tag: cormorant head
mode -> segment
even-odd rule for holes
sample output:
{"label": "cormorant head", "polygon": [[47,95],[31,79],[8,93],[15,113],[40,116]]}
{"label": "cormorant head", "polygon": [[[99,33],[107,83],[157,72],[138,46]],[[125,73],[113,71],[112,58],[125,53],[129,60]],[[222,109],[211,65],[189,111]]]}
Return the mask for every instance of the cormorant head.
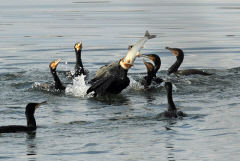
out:
{"label": "cormorant head", "polygon": [[45,100],[44,102],[38,103],[31,103],[27,104],[25,112],[25,115],[29,116],[33,115],[36,109],[41,105],[47,103]]}
{"label": "cormorant head", "polygon": [[155,54],[143,54],[140,56],[145,57],[153,61],[155,66],[155,71],[156,73],[159,69],[161,65],[161,60],[159,56]]}
{"label": "cormorant head", "polygon": [[173,53],[171,54],[173,54],[178,58],[176,59],[180,58],[183,58],[184,56],[184,54],[182,50],[178,48],[173,48],[167,47],[165,48]]}
{"label": "cormorant head", "polygon": [[51,70],[55,70],[56,69],[58,65],[61,60],[62,59],[58,59],[53,61],[52,61],[49,66]]}
{"label": "cormorant head", "polygon": [[82,42],[77,42],[74,46],[75,50],[78,51],[82,50]]}
{"label": "cormorant head", "polygon": [[151,74],[155,72],[155,70],[153,64],[149,62],[146,62],[143,58],[143,61],[147,69],[148,74]]}

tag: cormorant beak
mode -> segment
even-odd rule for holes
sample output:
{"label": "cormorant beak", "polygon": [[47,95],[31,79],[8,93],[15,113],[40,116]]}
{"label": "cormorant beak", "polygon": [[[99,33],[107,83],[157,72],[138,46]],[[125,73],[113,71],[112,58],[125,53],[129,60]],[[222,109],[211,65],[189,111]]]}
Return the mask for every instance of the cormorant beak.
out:
{"label": "cormorant beak", "polygon": [[180,55],[179,54],[177,50],[173,48],[167,47],[164,48],[172,52],[172,54],[174,54],[176,56]]}
{"label": "cormorant beak", "polygon": [[35,106],[35,111],[40,105],[45,104],[48,102],[46,101],[39,103]]}
{"label": "cormorant beak", "polygon": [[75,44],[75,49],[78,51],[82,49],[82,42],[79,42]]}
{"label": "cormorant beak", "polygon": [[133,64],[129,62],[125,62],[123,57],[120,62],[120,65],[125,69],[130,69],[133,65]]}
{"label": "cormorant beak", "polygon": [[50,65],[51,69],[56,69],[58,65],[61,60],[62,59],[58,59],[56,60],[51,62]]}
{"label": "cormorant beak", "polygon": [[155,61],[155,57],[151,55],[143,54],[141,56],[149,59],[154,62]]}
{"label": "cormorant beak", "polygon": [[145,61],[145,59],[143,59],[143,61],[148,71],[152,71],[154,68],[153,64],[149,62]]}

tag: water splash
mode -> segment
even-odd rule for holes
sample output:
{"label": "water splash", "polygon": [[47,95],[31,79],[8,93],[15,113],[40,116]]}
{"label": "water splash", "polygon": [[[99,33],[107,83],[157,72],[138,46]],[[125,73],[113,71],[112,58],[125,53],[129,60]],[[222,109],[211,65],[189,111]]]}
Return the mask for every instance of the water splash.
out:
{"label": "water splash", "polygon": [[32,84],[32,89],[34,89],[46,91],[51,91],[51,86],[49,84],[37,82],[34,82],[33,86]]}
{"label": "water splash", "polygon": [[73,84],[67,86],[65,90],[65,94],[68,95],[76,96],[77,97],[84,97],[88,95],[86,93],[87,89],[91,86],[87,85],[86,86],[85,77],[84,75],[80,75],[82,76],[75,77],[73,80]]}
{"label": "water splash", "polygon": [[130,76],[129,75],[130,83],[128,87],[128,88],[132,88],[136,90],[143,90],[144,88],[144,86],[139,82],[134,79]]}
{"label": "water splash", "polygon": [[177,88],[175,84],[172,84],[172,87],[173,91],[177,91],[178,88]]}
{"label": "water splash", "polygon": [[61,93],[61,91],[57,89],[56,90],[53,84],[42,83],[38,82],[34,82],[34,84],[33,84],[31,89],[36,90],[49,92],[54,93]]}

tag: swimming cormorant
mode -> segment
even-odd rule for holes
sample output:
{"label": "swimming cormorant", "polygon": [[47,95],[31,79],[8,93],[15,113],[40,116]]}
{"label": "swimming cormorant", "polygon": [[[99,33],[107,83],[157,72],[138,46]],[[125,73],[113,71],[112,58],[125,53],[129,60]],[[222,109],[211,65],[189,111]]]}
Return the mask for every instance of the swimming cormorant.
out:
{"label": "swimming cormorant", "polygon": [[168,69],[168,75],[172,74],[172,73],[180,75],[190,75],[194,74],[205,75],[205,76],[207,75],[211,75],[211,74],[201,70],[195,69],[179,70],[178,69],[182,63],[184,58],[184,53],[181,49],[177,48],[173,48],[167,47],[165,48],[167,49],[173,53],[176,57],[177,59],[175,63]]}
{"label": "swimming cormorant", "polygon": [[153,78],[155,74],[155,72],[153,64],[149,62],[147,62],[144,60],[143,60],[145,65],[147,69],[147,77],[146,75],[141,83],[146,88],[151,85]]}
{"label": "swimming cormorant", "polygon": [[152,75],[153,73],[153,77],[152,81],[157,84],[161,84],[163,82],[163,78],[162,80],[161,78],[156,76],[157,73],[160,68],[161,64],[161,60],[159,56],[155,54],[143,54],[140,56],[146,57],[154,62],[154,69]]}
{"label": "swimming cormorant", "polygon": [[177,111],[177,109],[174,103],[172,96],[172,83],[170,82],[165,82],[165,88],[167,93],[167,97],[168,103],[167,111],[164,112],[159,114],[158,117],[173,118],[182,117],[186,117],[187,115],[181,111]]}
{"label": "swimming cormorant", "polygon": [[99,69],[96,73],[95,77],[90,81],[91,87],[87,90],[87,94],[93,91],[94,91],[94,96],[99,95],[104,95],[108,93],[113,94],[117,94],[119,93],[129,85],[130,81],[128,77],[127,76],[128,70],[132,67],[136,57],[139,56],[139,52],[144,44],[148,39],[151,39],[157,37],[154,35],[150,35],[146,30],[145,36],[129,49],[127,55],[123,58],[120,60],[104,66]]}
{"label": "swimming cormorant", "polygon": [[55,60],[51,62],[49,66],[51,74],[52,74],[54,81],[54,85],[55,89],[62,91],[63,91],[67,88],[63,85],[62,84],[56,72],[56,69],[58,65],[61,60],[62,59],[57,59],[59,60]]}
{"label": "swimming cormorant", "polygon": [[41,105],[46,103],[46,101],[39,103],[30,103],[26,106],[25,113],[27,122],[27,126],[15,125],[5,126],[1,126],[0,129],[0,133],[7,133],[22,132],[26,132],[35,131],[36,129],[37,128],[35,119],[34,114],[36,109]]}

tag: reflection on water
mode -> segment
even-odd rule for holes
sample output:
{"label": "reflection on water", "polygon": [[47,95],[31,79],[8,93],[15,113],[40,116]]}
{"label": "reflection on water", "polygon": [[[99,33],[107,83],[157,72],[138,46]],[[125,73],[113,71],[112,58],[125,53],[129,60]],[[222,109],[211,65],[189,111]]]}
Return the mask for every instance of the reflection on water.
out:
{"label": "reflection on water", "polygon": [[170,142],[172,141],[167,139],[166,142],[166,147],[165,147],[167,151],[168,155],[167,159],[170,161],[175,161],[175,157],[174,152],[175,148],[174,150],[174,144]]}
{"label": "reflection on water", "polygon": [[32,132],[27,133],[26,138],[26,142],[27,148],[26,155],[30,156],[32,156],[27,159],[30,161],[35,161],[36,159],[37,158],[33,156],[36,155],[37,155],[37,147],[35,137],[36,139],[36,131]]}
{"label": "reflection on water", "polygon": [[104,104],[115,106],[128,105],[129,105],[131,101],[130,100],[128,97],[123,94],[116,95],[112,95],[111,94],[107,95],[98,97],[91,98],[90,100],[94,101],[98,101]]}

